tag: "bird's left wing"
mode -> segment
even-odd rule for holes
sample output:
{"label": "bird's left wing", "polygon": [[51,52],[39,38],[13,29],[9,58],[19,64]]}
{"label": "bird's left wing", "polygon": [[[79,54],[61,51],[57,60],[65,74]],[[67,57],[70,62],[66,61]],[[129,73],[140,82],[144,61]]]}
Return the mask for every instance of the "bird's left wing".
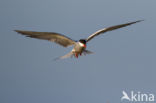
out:
{"label": "bird's left wing", "polygon": [[72,45],[76,43],[75,41],[61,34],[52,32],[42,32],[28,31],[18,30],[14,30],[17,32],[23,35],[26,35],[28,37],[40,39],[46,40],[57,43],[58,44],[64,47],[67,47]]}
{"label": "bird's left wing", "polygon": [[140,20],[136,21],[128,23],[117,25],[106,28],[99,30],[89,36],[86,40],[87,42],[94,38],[94,37],[99,35],[100,34],[110,31],[118,29],[132,24],[136,24],[135,23],[143,21],[144,20]]}

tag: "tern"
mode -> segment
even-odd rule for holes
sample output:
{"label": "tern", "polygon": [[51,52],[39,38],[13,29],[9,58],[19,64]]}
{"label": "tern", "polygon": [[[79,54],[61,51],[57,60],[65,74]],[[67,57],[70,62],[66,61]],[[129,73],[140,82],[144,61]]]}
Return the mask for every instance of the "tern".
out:
{"label": "tern", "polygon": [[26,36],[27,37],[35,38],[45,40],[47,40],[51,42],[54,42],[64,47],[74,46],[73,47],[73,49],[67,54],[56,59],[62,59],[72,57],[78,58],[79,54],[81,57],[82,53],[83,55],[90,54],[94,53],[86,49],[86,47],[87,43],[95,37],[101,34],[105,33],[109,31],[115,30],[123,27],[143,21],[144,20],[137,20],[139,21],[135,21],[123,24],[113,26],[106,28],[101,29],[97,31],[92,34],[87,38],[85,39],[81,39],[77,41],[73,40],[70,38],[66,36],[59,33],[51,32],[39,32],[33,31],[17,30],[13,30],[16,31],[18,33],[19,33]]}

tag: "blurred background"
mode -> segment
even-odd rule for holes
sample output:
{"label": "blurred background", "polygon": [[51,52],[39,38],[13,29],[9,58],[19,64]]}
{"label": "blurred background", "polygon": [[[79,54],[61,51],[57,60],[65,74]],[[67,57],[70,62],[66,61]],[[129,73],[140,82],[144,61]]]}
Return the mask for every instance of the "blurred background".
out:
{"label": "blurred background", "polygon": [[[121,102],[122,92],[123,90],[129,93],[132,91],[144,93],[151,93],[156,94],[156,82],[155,84],[156,72],[156,47],[155,49],[156,41],[155,25],[156,23],[156,0],[79,0],[5,0],[1,0],[0,3],[0,47],[0,102],[3,103],[117,103]],[[138,20],[144,19],[145,21],[101,35],[95,38],[87,44],[87,49],[94,52],[94,54],[80,57],[78,59],[72,58],[57,61],[53,61],[54,58],[64,55],[70,51],[73,47],[65,48],[50,42],[25,37],[20,35],[13,31],[14,29],[24,30],[39,31],[56,32],[61,33],[75,40],[79,40],[81,38],[85,38],[94,32],[100,29],[111,26]]]}

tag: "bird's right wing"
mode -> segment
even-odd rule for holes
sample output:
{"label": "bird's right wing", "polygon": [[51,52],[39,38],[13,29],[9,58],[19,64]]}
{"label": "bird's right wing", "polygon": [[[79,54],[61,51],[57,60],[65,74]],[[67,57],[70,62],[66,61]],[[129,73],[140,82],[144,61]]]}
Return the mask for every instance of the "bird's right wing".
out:
{"label": "bird's right wing", "polygon": [[139,20],[137,21],[131,22],[123,24],[113,26],[99,30],[89,36],[86,40],[87,42],[94,38],[94,37],[106,32],[118,29],[132,24],[136,24],[135,23],[143,21],[144,20]]}
{"label": "bird's right wing", "polygon": [[26,35],[28,37],[35,38],[39,39],[48,40],[52,42],[54,42],[64,47],[67,47],[72,45],[76,43],[75,41],[61,34],[52,32],[42,32],[28,31],[18,30],[14,30],[17,32],[23,35]]}

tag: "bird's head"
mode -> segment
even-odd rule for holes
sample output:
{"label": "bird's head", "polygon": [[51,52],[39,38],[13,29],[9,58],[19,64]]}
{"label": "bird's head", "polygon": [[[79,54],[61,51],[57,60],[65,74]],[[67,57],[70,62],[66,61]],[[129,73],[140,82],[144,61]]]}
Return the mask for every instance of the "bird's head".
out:
{"label": "bird's head", "polygon": [[86,40],[85,39],[81,39],[78,41],[84,44],[86,44]]}
{"label": "bird's head", "polygon": [[82,45],[82,46],[86,48],[86,40],[84,39],[80,39],[79,41]]}

